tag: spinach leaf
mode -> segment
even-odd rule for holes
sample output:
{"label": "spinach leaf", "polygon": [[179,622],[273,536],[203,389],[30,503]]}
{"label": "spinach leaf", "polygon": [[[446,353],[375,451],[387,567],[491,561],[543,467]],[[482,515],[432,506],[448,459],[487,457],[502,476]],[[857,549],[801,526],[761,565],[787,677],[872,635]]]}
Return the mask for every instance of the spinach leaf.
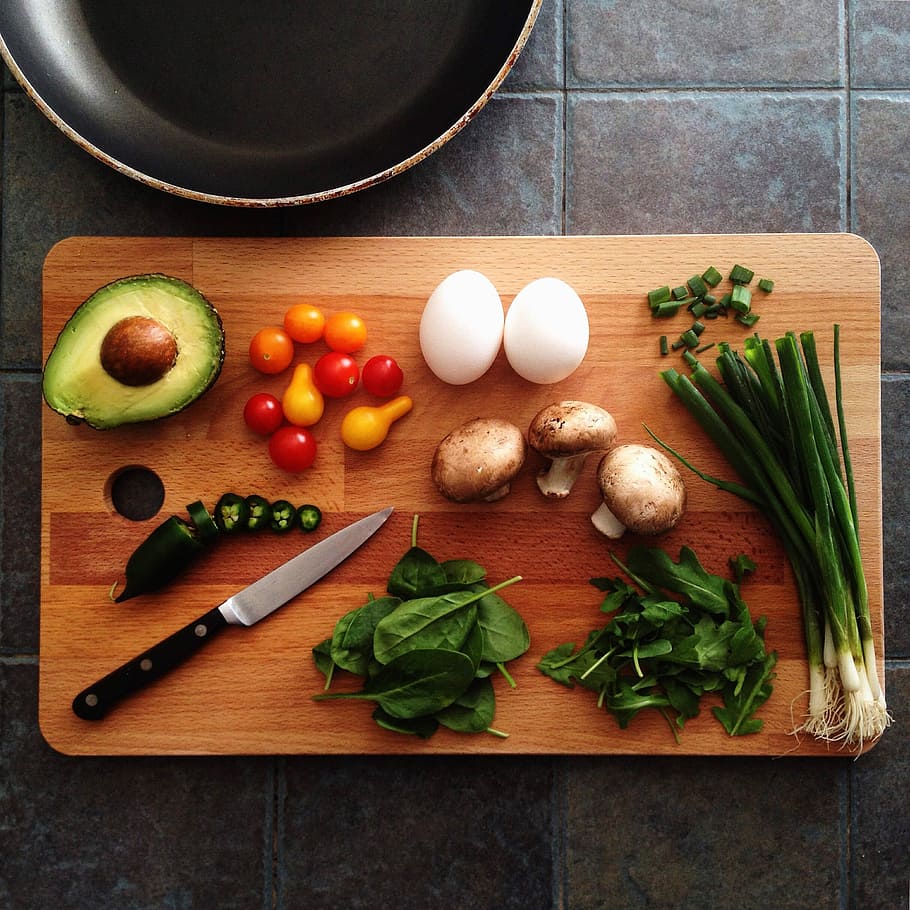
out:
{"label": "spinach leaf", "polygon": [[446,584],[447,580],[445,570],[428,552],[417,546],[411,546],[392,570],[387,585],[387,593],[405,599],[425,596],[437,588]]}
{"label": "spinach leaf", "polygon": [[[477,621],[483,633],[483,660],[492,663],[502,663],[518,658],[530,648],[530,634],[527,626],[519,613],[495,593],[485,593],[478,602]],[[481,592],[488,590],[485,586],[477,585],[473,590]]]}
{"label": "spinach leaf", "polygon": [[335,666],[331,656],[331,639],[326,639],[322,642],[314,647],[313,646],[312,652],[315,664],[318,670],[325,676],[326,680],[325,688],[328,689],[331,683],[332,678]]}
{"label": "spinach leaf", "polygon": [[473,605],[476,598],[469,592],[457,592],[441,597],[418,598],[403,602],[399,608],[382,619],[376,626],[373,638],[373,652],[379,663],[386,664],[406,651],[433,648],[445,648],[456,651],[462,647],[476,621],[477,608]]}
{"label": "spinach leaf", "polygon": [[475,676],[477,676],[482,672],[483,650],[483,633],[478,623],[475,621],[468,635],[460,649],[465,654],[470,657],[475,668]]}
{"label": "spinach leaf", "polygon": [[527,650],[531,640],[522,618],[496,592],[521,579],[518,575],[490,588],[485,581],[486,569],[473,559],[452,559],[441,563],[417,544],[418,516],[414,516],[409,548],[393,567],[386,586],[389,595],[368,603],[342,616],[336,623],[332,637],[313,648],[313,658],[325,678],[328,691],[336,666],[364,678],[362,689],[354,693],[328,693],[314,696],[317,700],[358,699],[375,702],[374,719],[385,730],[427,738],[441,725],[434,715],[452,705],[444,716],[452,729],[485,729],[495,735],[505,735],[489,726],[496,705],[491,675],[497,668],[514,688],[515,683],[504,664]]}
{"label": "spinach leaf", "polygon": [[439,721],[433,716],[424,716],[408,719],[395,718],[380,707],[376,707],[372,715],[375,722],[381,727],[392,732],[416,736],[423,739],[428,739],[435,733],[439,726]]}
{"label": "spinach leaf", "polygon": [[434,714],[451,704],[467,689],[474,677],[474,668],[471,659],[460,652],[444,649],[410,650],[389,662],[372,678],[367,680],[360,692],[342,693],[326,693],[314,696],[314,700],[347,699],[358,699],[376,702],[387,714],[399,719],[410,719]]}
{"label": "spinach leaf", "polygon": [[483,566],[472,560],[466,559],[455,559],[442,562],[441,566],[445,574],[446,581],[451,584],[470,585],[482,582],[486,576],[486,571]]}
{"label": "spinach leaf", "polygon": [[456,732],[476,733],[488,730],[492,723],[495,711],[495,693],[490,679],[475,679],[466,691],[459,696],[452,704],[438,712],[435,717],[442,725]]}
{"label": "spinach leaf", "polygon": [[371,600],[356,610],[351,611],[340,618],[336,624],[331,641],[330,654],[333,662],[340,668],[359,675],[367,675],[373,656],[373,638],[376,626],[383,618],[391,613],[401,602],[399,598],[389,596]]}

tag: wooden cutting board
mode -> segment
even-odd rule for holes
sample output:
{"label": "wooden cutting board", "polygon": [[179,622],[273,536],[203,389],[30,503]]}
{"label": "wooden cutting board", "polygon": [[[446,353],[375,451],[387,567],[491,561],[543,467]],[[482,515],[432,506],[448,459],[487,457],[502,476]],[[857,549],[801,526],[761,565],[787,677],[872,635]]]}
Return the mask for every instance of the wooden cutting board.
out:
{"label": "wooden cutting board", "polygon": [[[623,732],[584,689],[567,690],[534,668],[543,653],[602,624],[599,593],[588,579],[615,573],[608,544],[587,519],[598,503],[592,459],[571,497],[559,503],[545,501],[536,488],[534,455],[508,497],[494,504],[459,506],[440,499],[428,476],[434,446],[452,427],[473,416],[506,416],[525,429],[536,410],[553,401],[577,397],[604,404],[616,417],[622,441],[648,442],[643,423],[708,471],[730,474],[657,375],[679,357],[660,357],[657,339],[689,325],[652,321],[644,296],[651,287],[679,284],[712,264],[726,274],[738,262],[776,281],[772,295],[754,294],[763,337],[812,329],[830,366],[833,322],[841,323],[845,393],[875,634],[882,659],[879,262],[870,245],[852,234],[825,235],[252,239],[69,238],[50,251],[44,269],[44,355],[72,311],[98,287],[121,276],[156,271],[186,279],[201,290],[223,315],[227,355],[217,386],[188,410],[164,421],[102,432],[71,425],[45,407],[43,426],[40,725],[49,744],[67,754],[446,753],[845,754],[790,732],[804,710],[807,675],[797,599],[787,563],[763,516],[687,473],[690,506],[680,526],[659,541],[675,557],[683,544],[693,546],[709,570],[724,574],[728,556],[749,552],[759,569],[743,590],[754,616],[767,615],[767,644],[780,655],[773,695],[761,712],[765,725],[761,734],[728,738],[706,707],[675,742],[663,718],[640,716]],[[470,557],[486,565],[492,583],[519,573],[525,579],[506,593],[531,630],[531,650],[511,667],[517,688],[498,678],[496,726],[509,738],[439,732],[427,742],[381,731],[364,702],[314,702],[323,685],[310,654],[342,614],[382,592],[390,569],[407,547],[414,513],[420,514],[420,543],[439,559]],[[211,506],[225,490],[318,503],[326,513],[319,538],[369,511],[391,504],[397,511],[374,539],[324,581],[254,628],[230,628],[190,662],[96,723],[78,720],[70,702],[82,688],[226,598],[312,541],[301,534],[225,540],[167,590],[117,605],[107,595],[133,549],[162,520],[199,498]],[[316,429],[320,447],[316,465],[297,476],[272,467],[263,442],[246,431],[240,413],[250,393],[282,390],[289,376],[263,377],[247,365],[247,344],[257,328],[280,322],[287,307],[301,301],[362,313],[370,332],[362,358],[384,352],[400,360],[415,405],[382,447],[369,453],[346,452],[337,435],[346,408],[368,401],[362,390],[346,402],[333,401]],[[450,387],[433,378],[420,356],[416,330],[423,306],[437,283],[451,271],[476,267],[494,281],[506,306],[525,282],[551,274],[572,283],[587,305],[592,333],[588,356],[576,373],[557,386],[537,387],[516,377],[501,355],[487,375],[467,387]],[[153,469],[166,486],[160,514],[142,523],[125,519],[110,504],[110,480],[124,466]],[[729,320],[710,323],[704,341],[741,340],[748,331]],[[325,349],[318,343],[298,353],[312,361]],[[634,539],[611,546],[621,556]]]}

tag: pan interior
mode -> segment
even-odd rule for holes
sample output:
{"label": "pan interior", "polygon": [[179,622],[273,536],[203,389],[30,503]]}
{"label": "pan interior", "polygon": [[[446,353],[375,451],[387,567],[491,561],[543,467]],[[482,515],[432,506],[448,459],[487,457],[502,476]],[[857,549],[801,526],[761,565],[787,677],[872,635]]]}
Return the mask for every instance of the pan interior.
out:
{"label": "pan interior", "polygon": [[259,0],[136,0],[8,0],[0,14],[0,26],[8,53],[35,93],[56,117],[103,156],[159,181],[200,193],[249,197],[289,197],[324,192],[368,179],[416,155],[443,135],[484,95],[509,57],[534,5],[527,0],[397,0]]}

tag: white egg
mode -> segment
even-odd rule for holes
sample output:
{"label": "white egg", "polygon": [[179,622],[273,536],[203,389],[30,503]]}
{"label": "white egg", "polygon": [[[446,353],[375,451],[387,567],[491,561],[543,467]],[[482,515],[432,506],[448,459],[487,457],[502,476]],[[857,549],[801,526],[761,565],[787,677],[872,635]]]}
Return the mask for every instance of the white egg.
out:
{"label": "white egg", "polygon": [[501,299],[495,287],[487,277],[476,271],[467,269],[452,273],[439,284],[428,299],[420,319],[419,338],[421,351],[428,366],[438,378],[450,384],[461,385],[472,382],[479,378],[490,368],[500,349],[505,318]]}
{"label": "white egg", "polygon": [[531,282],[516,295],[507,311],[504,329],[504,346],[507,359],[514,370],[526,380],[540,384],[556,383],[566,378],[577,369],[585,357],[589,341],[589,323],[584,304],[573,288],[559,278],[545,277]]}

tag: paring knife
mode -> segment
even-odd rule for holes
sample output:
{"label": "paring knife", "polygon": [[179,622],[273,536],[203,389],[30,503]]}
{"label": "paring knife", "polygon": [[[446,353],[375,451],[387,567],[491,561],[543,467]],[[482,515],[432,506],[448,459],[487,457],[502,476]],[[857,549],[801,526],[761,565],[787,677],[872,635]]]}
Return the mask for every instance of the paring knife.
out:
{"label": "paring knife", "polygon": [[358,520],[302,552],[200,617],[112,672],[77,695],[72,706],[75,715],[87,720],[100,720],[121,699],[161,677],[190,657],[229,624],[250,626],[267,616],[322,578],[366,542],[385,522],[394,509],[390,507]]}

